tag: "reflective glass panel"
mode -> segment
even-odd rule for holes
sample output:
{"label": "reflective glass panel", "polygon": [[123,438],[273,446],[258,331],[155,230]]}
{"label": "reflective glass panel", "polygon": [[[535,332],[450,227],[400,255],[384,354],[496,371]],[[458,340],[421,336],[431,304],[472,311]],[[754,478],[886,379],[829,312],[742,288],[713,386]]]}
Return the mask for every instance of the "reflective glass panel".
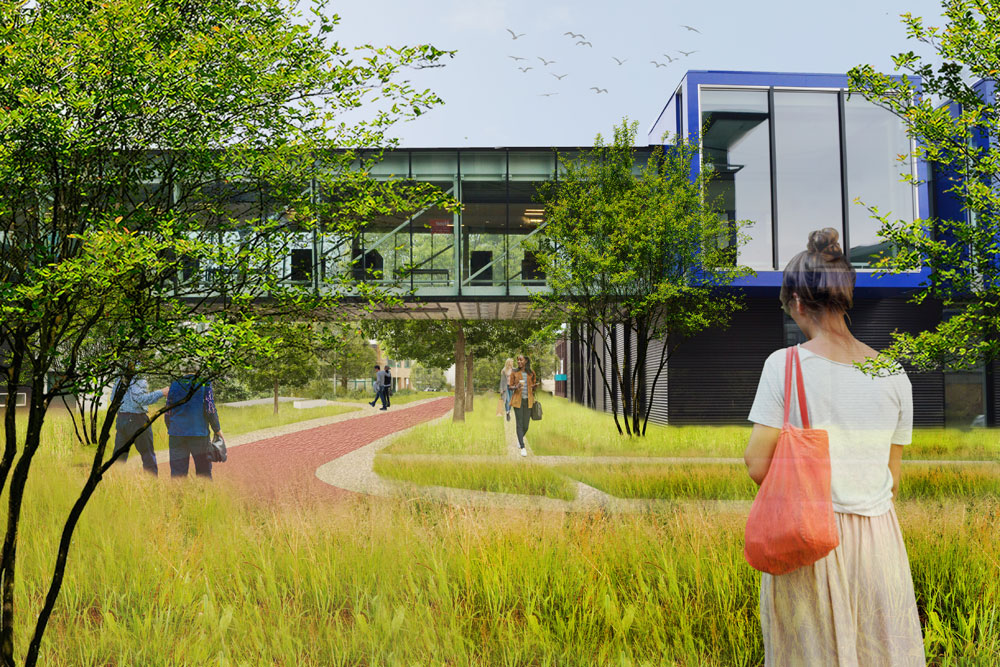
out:
{"label": "reflective glass panel", "polygon": [[544,220],[544,209],[537,201],[540,182],[512,181],[509,185],[510,198],[509,215],[509,235],[506,239],[508,250],[506,270],[509,276],[511,285],[543,285],[545,277],[538,268],[531,252],[522,245],[524,241]]}
{"label": "reflective glass panel", "polygon": [[461,224],[463,247],[463,276],[466,284],[477,286],[503,285],[505,278],[503,253],[505,249],[507,214],[507,184],[505,180],[462,180],[462,200],[464,205]]}
{"label": "reflective glass panel", "polygon": [[412,169],[412,175],[415,180],[426,181],[441,177],[454,178],[458,171],[458,160],[456,151],[412,151],[411,155]]}
{"label": "reflective glass panel", "polygon": [[722,210],[728,220],[750,220],[753,224],[748,228],[749,242],[740,249],[739,262],[756,269],[773,269],[772,224],[770,166],[770,136],[767,91],[743,90],[701,89],[702,124],[705,129],[702,144],[706,160],[713,166],[715,177],[708,188],[708,195]]}
{"label": "reflective glass panel", "polygon": [[463,179],[472,180],[501,180],[506,178],[506,151],[502,150],[490,151],[461,151],[461,174]]}
{"label": "reflective glass panel", "polygon": [[809,232],[829,226],[842,232],[842,197],[840,177],[840,152],[838,98],[834,92],[779,92],[774,93],[774,120],[775,124],[778,240],[778,268],[782,269],[794,255],[806,249]]}
{"label": "reflective glass panel", "polygon": [[[849,254],[851,262],[861,266],[870,265],[878,254],[888,250],[888,246],[878,237],[879,222],[872,217],[867,207],[876,206],[882,215],[892,213],[893,219],[913,220],[913,186],[901,180],[901,173],[910,171],[910,141],[900,120],[891,113],[857,95],[845,100],[845,115],[848,193]],[[900,155],[907,157],[904,164],[897,159]]]}
{"label": "reflective glass panel", "polygon": [[529,181],[534,180],[547,180],[553,178],[555,166],[554,152],[550,150],[526,151],[513,151],[509,151],[509,175],[511,180]]}

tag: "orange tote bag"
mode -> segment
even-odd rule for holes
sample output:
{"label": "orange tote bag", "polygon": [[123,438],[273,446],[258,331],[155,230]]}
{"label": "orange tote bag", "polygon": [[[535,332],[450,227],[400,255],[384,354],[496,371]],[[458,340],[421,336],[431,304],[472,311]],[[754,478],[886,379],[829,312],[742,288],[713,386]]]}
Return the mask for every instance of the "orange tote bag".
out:
{"label": "orange tote bag", "polygon": [[[774,575],[784,574],[823,558],[839,544],[831,493],[831,469],[827,431],[810,428],[800,361],[797,346],[787,349],[785,372],[784,413],[783,427],[768,472],[759,489],[751,508],[746,526],[744,555],[748,563],[756,569]],[[803,428],[798,428],[789,423],[792,381],[796,384]],[[792,374],[793,365],[796,373],[794,381]]]}

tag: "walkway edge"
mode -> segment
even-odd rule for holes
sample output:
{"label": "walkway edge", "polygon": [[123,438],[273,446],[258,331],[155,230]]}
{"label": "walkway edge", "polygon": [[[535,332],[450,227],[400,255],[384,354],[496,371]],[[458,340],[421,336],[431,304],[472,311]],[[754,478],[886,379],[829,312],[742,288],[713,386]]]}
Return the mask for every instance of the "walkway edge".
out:
{"label": "walkway edge", "polygon": [[401,435],[419,426],[436,423],[451,418],[451,410],[441,417],[391,434],[320,466],[316,471],[316,477],[321,481],[334,487],[361,494],[414,500],[423,499],[436,501],[451,505],[522,510],[540,510],[570,512],[592,512],[596,511],[617,512],[669,512],[681,508],[701,507],[708,511],[726,510],[748,512],[750,501],[689,501],[636,499],[621,499],[602,493],[579,493],[576,499],[569,501],[533,495],[511,494],[436,486],[425,486],[383,478],[373,471],[376,454]]}

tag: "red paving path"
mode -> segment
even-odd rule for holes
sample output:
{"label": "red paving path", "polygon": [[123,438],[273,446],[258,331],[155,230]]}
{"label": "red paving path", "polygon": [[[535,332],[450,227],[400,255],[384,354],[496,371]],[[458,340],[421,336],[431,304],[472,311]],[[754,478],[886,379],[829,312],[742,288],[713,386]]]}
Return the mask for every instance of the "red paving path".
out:
{"label": "red paving path", "polygon": [[318,467],[387,435],[444,415],[453,407],[453,397],[445,397],[412,408],[404,404],[370,416],[357,418],[242,445],[230,450],[227,462],[213,465],[213,477],[220,482],[233,484],[253,496],[272,501],[317,500],[343,498],[353,494],[324,483],[316,477],[315,472]]}

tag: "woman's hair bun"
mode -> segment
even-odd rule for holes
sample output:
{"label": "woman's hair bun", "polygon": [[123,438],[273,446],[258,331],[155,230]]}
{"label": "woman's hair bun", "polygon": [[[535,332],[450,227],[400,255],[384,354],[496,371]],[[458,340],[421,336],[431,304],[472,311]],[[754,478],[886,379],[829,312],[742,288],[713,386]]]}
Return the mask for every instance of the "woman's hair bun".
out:
{"label": "woman's hair bun", "polygon": [[839,233],[835,228],[828,227],[823,229],[812,231],[809,236],[807,247],[807,252],[823,255],[825,259],[829,260],[836,259],[844,255],[843,251],[839,243]]}

